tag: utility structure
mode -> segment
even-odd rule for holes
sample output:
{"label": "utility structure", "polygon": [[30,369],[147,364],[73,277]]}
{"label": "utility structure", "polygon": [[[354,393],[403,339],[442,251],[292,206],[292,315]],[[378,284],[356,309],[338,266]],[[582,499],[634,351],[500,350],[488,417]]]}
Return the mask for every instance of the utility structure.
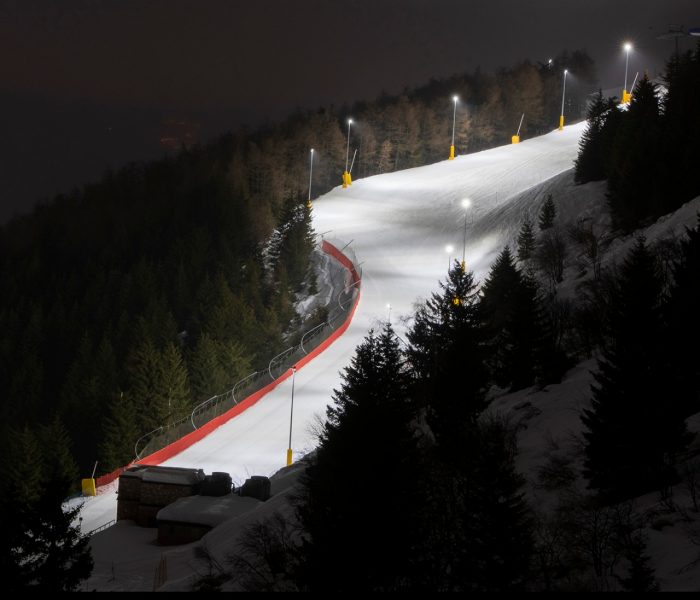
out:
{"label": "utility structure", "polygon": [[512,136],[512,144],[516,144],[520,143],[520,132],[521,128],[524,118],[524,113],[523,113],[520,120],[516,135]]}
{"label": "utility structure", "polygon": [[291,402],[290,417],[289,440],[286,461],[287,466],[292,465],[292,434],[293,418],[294,398],[295,376],[296,370],[296,366],[292,366],[292,381]]}
{"label": "utility structure", "polygon": [[458,99],[459,99],[457,95],[453,95],[453,100],[454,105],[453,112],[453,120],[452,137],[450,149],[449,160],[454,160],[455,156],[455,138],[456,116],[456,110]]}
{"label": "utility structure", "polygon": [[622,94],[622,103],[626,104],[630,102],[631,98],[631,91],[628,91],[627,85],[628,77],[629,55],[632,48],[631,43],[627,42],[624,45],[624,49],[626,53],[625,73],[624,86]]}
{"label": "utility structure", "polygon": [[346,161],[345,170],[343,174],[343,183],[342,187],[345,188],[353,184],[352,183],[351,177],[349,169],[349,153],[350,135],[350,131],[353,121],[350,117],[347,122],[348,124],[347,136],[346,157]]}
{"label": "utility structure", "polygon": [[559,131],[563,130],[564,126],[564,109],[565,103],[566,81],[568,73],[568,69],[565,69],[563,75],[563,83],[562,100],[560,117],[559,124]]}
{"label": "utility structure", "polygon": [[310,209],[312,205],[311,200],[312,178],[313,170],[314,150],[312,147],[310,150],[310,172],[309,176],[308,197],[307,204]]}
{"label": "utility structure", "polygon": [[452,253],[454,250],[454,246],[450,244],[448,244],[445,248],[445,252],[447,253],[448,257],[448,273],[451,267]]}

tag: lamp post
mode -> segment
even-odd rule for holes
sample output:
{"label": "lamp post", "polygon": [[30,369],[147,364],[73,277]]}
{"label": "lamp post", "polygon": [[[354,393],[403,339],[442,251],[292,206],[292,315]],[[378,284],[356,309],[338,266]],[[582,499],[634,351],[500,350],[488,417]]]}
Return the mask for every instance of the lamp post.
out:
{"label": "lamp post", "polygon": [[287,451],[287,466],[292,465],[292,430],[293,416],[294,396],[295,376],[296,370],[296,366],[292,366],[292,386],[291,401],[290,422],[289,439],[289,443]]}
{"label": "lamp post", "polygon": [[348,122],[347,144],[346,151],[346,161],[345,170],[343,174],[343,188],[347,188],[351,183],[352,185],[351,176],[348,170],[349,162],[349,153],[350,131],[353,120],[349,117]]}
{"label": "lamp post", "polygon": [[453,115],[452,142],[451,142],[449,160],[454,160],[455,156],[455,137],[456,115],[456,110],[458,99],[459,99],[457,95],[454,95],[452,99],[454,104]]}
{"label": "lamp post", "polygon": [[307,203],[309,208],[311,207],[311,196],[312,178],[313,168],[314,150],[312,147],[310,150],[310,171],[309,180],[308,195],[308,199]]}
{"label": "lamp post", "polygon": [[631,99],[631,92],[627,88],[628,75],[629,55],[632,48],[632,44],[628,42],[624,44],[624,49],[626,53],[626,59],[625,74],[624,87],[622,97],[622,103],[629,103]]}
{"label": "lamp post", "polygon": [[559,126],[559,130],[563,130],[564,126],[564,106],[565,100],[566,80],[568,73],[568,69],[565,69],[564,72],[563,83],[562,102],[561,109]]}
{"label": "lamp post", "polygon": [[466,198],[461,201],[462,206],[465,210],[464,215],[464,224],[463,247],[463,254],[461,266],[463,272],[465,271],[466,263],[465,264],[466,250],[466,245],[467,223],[467,216],[468,210],[471,206],[471,200],[468,198]]}
{"label": "lamp post", "polygon": [[448,255],[448,272],[449,272],[451,265],[451,255],[454,250],[454,246],[450,245],[445,246],[445,250]]}

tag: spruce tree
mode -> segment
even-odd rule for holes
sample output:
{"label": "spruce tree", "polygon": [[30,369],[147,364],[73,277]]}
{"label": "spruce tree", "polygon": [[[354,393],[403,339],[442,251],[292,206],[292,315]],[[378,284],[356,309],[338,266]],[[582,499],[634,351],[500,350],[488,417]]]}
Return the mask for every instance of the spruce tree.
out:
{"label": "spruce tree", "polygon": [[553,199],[552,194],[548,194],[541,208],[538,222],[540,231],[543,231],[552,227],[553,227],[556,216],[556,208]]}
{"label": "spruce tree", "polygon": [[412,578],[411,561],[416,555],[416,524],[420,516],[418,497],[421,489],[416,480],[416,466],[420,460],[410,423],[416,415],[407,395],[409,378],[398,341],[388,324],[378,336],[371,332],[357,349],[349,367],[344,371],[342,387],[334,393],[334,403],[327,409],[328,420],[321,433],[320,444],[303,477],[303,498],[298,512],[305,532],[299,581],[301,589],[348,592],[410,589]]}
{"label": "spruce tree", "polygon": [[0,499],[3,539],[0,558],[5,579],[5,588],[12,592],[35,590],[50,594],[56,592],[75,591],[81,582],[91,574],[93,563],[88,544],[88,538],[82,536],[73,523],[80,508],[64,510],[63,503],[75,482],[76,467],[70,455],[68,434],[60,423],[55,419],[37,435],[27,429],[15,434],[10,455],[4,456],[2,479],[2,494]]}
{"label": "spruce tree", "polygon": [[227,381],[226,373],[219,359],[217,344],[206,331],[199,338],[188,362],[189,380],[191,384],[194,404],[198,404],[217,394],[227,391],[226,385]]}
{"label": "spruce tree", "polygon": [[700,136],[700,116],[696,108],[700,103],[700,44],[697,44],[695,50],[680,55],[674,54],[667,66],[665,77],[667,92],[662,100],[662,125],[660,161],[657,180],[657,187],[661,188],[664,213],[675,209],[685,202],[700,194],[700,179],[697,175],[696,165],[700,163],[700,150],[695,142]]}
{"label": "spruce tree", "polygon": [[162,353],[159,386],[159,394],[165,399],[164,406],[167,406],[167,422],[171,423],[177,421],[186,415],[191,408],[191,401],[187,370],[184,365],[180,350],[170,341],[165,347]]}
{"label": "spruce tree", "polygon": [[585,474],[591,487],[597,490],[604,500],[617,501],[668,485],[675,477],[673,459],[688,441],[681,401],[676,395],[669,397],[666,381],[669,370],[666,334],[662,312],[663,284],[655,260],[640,237],[623,263],[611,304],[609,319],[606,324],[608,341],[602,351],[594,377],[591,408],[584,410],[581,418],[585,427]]}
{"label": "spruce tree", "polygon": [[505,592],[526,591],[530,576],[530,561],[533,554],[533,524],[531,510],[523,497],[524,478],[517,473],[515,466],[517,446],[512,433],[504,422],[492,417],[480,421],[463,440],[461,463],[457,477],[461,494],[461,517],[458,522],[463,530],[457,533],[461,539],[455,553],[451,576],[454,590],[482,592]]}
{"label": "spruce tree", "polygon": [[536,240],[533,226],[529,218],[526,218],[522,225],[518,235],[517,244],[518,242],[518,259],[522,264],[531,259],[536,247]]}
{"label": "spruce tree", "polygon": [[141,415],[140,420],[143,428],[147,431],[164,425],[168,414],[167,399],[160,394],[162,376],[161,355],[149,338],[144,338],[139,344],[129,355],[127,360],[126,371],[128,386],[128,395],[132,403],[135,414]]}
{"label": "spruce tree", "polygon": [[600,90],[588,108],[587,119],[587,127],[579,143],[579,152],[575,162],[575,181],[579,184],[606,179],[605,162],[606,158],[603,131],[606,120],[611,111],[617,110],[612,99],[604,99]]}
{"label": "spruce tree", "polygon": [[662,192],[656,190],[649,180],[650,174],[655,172],[659,161],[658,155],[660,134],[660,110],[656,87],[645,75],[636,86],[627,112],[622,119],[612,145],[608,182],[608,198],[614,226],[627,231],[634,230],[643,219],[662,214]]}
{"label": "spruce tree", "polygon": [[488,385],[487,356],[487,339],[478,306],[479,296],[472,272],[465,271],[456,261],[450,270],[446,281],[440,283],[440,293],[435,293],[416,310],[414,325],[407,337],[411,345],[408,353],[417,381],[418,391],[428,411],[428,421],[439,445],[450,456],[454,444],[469,425],[473,423],[486,406],[485,396]]}
{"label": "spruce tree", "polygon": [[506,246],[492,266],[489,275],[483,285],[480,311],[486,327],[491,350],[489,361],[492,379],[497,385],[514,390],[529,386],[538,381],[542,383],[557,380],[563,366],[563,357],[554,348],[554,341],[538,296],[536,284],[530,277],[522,274],[515,264],[510,249]]}
{"label": "spruce tree", "polygon": [[700,353],[697,349],[697,344],[700,339],[700,315],[698,311],[700,304],[700,213],[698,223],[694,229],[687,230],[687,237],[681,241],[679,258],[674,265],[672,275],[673,283],[670,289],[669,299],[666,309],[666,316],[669,327],[670,352],[671,382],[674,390],[683,406],[683,414],[687,417],[700,411]]}
{"label": "spruce tree", "polygon": [[111,398],[108,408],[108,415],[104,422],[102,440],[99,447],[100,465],[100,472],[110,472],[131,462],[134,458],[135,444],[140,435],[146,431],[139,431],[138,418],[135,412],[133,404],[125,393],[121,392]]}
{"label": "spruce tree", "polygon": [[626,577],[617,577],[620,583],[623,591],[636,593],[659,592],[659,584],[656,578],[654,569],[651,563],[651,558],[645,553],[646,547],[645,541],[640,536],[636,536],[631,542],[631,547],[626,549],[625,556],[628,562],[628,568]]}

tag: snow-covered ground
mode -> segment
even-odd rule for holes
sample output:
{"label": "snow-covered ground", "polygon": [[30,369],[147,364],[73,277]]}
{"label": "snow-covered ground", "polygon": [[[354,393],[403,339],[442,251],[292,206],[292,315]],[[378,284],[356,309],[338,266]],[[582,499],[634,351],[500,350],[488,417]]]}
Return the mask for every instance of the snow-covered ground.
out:
{"label": "snow-covered ground", "polygon": [[[292,447],[297,457],[315,447],[314,423],[325,416],[325,409],[340,381],[339,375],[368,331],[390,317],[401,334],[400,316],[410,314],[415,300],[428,296],[446,273],[449,260],[462,259],[465,217],[467,221],[466,264],[482,279],[502,245],[513,240],[525,214],[536,214],[544,197],[558,181],[557,176],[571,169],[585,124],[579,123],[537,138],[422,167],[358,180],[348,189],[337,188],[313,202],[314,229],[350,243],[364,269],[360,303],[350,328],[328,349],[296,373]],[[251,475],[269,475],[285,465],[289,431],[292,381],[291,377],[244,413],[225,424],[203,440],[163,464],[173,466],[202,468],[207,472],[228,471],[238,485]],[[116,517],[116,495],[111,493],[87,501],[82,515],[84,531],[90,531]],[[466,212],[462,205],[463,198],[471,199],[471,207]],[[455,248],[447,254],[447,244]]]}
{"label": "snow-covered ground", "polygon": [[[558,210],[558,223],[565,226],[587,217],[600,233],[609,225],[605,209],[605,183],[574,186],[572,168],[584,124],[577,124],[535,139],[415,169],[358,180],[348,189],[337,188],[313,202],[315,230],[350,243],[363,267],[362,297],[351,326],[333,345],[295,374],[293,445],[297,458],[315,446],[314,427],[341,381],[339,374],[368,330],[390,317],[400,335],[406,326],[400,317],[410,315],[415,301],[430,294],[445,275],[450,259],[461,259],[466,217],[466,263],[482,281],[496,255],[506,243],[513,245],[525,217],[535,221],[546,195],[552,193]],[[255,405],[184,452],[167,461],[166,465],[230,472],[237,485],[252,474],[271,475],[284,466],[288,437],[292,381],[288,379]],[[539,468],[552,453],[565,452],[575,444],[581,429],[580,410],[589,400],[592,360],[573,368],[561,383],[541,391],[523,390],[497,398],[491,407],[520,422],[518,467],[531,480],[536,479]],[[121,524],[94,536],[92,544],[96,562],[95,572],[85,589],[150,589],[164,550],[167,573],[165,589],[187,589],[194,573],[203,569],[194,559],[193,544],[166,550],[151,545],[156,533],[132,533],[134,526]],[[662,581],[669,589],[691,589],[699,578],[693,569],[677,573],[695,554],[680,526],[650,531],[650,550]],[[297,479],[297,467],[276,474],[273,485],[283,492],[246,514],[228,520],[204,537],[203,543],[221,559],[230,550],[243,525],[284,507],[286,489]],[[700,197],[642,231],[652,242],[694,225]],[[115,518],[116,498],[114,486],[96,498],[87,500],[82,510],[84,532]],[[608,249],[603,262],[620,259],[634,240],[631,236],[615,241]],[[560,293],[576,294],[576,270],[569,266]],[[133,553],[112,550],[112,545],[128,548],[135,544]],[[472,206],[465,212],[462,199],[469,198]],[[652,504],[658,500],[649,496],[640,502]],[[683,552],[677,553],[674,545],[684,545]],[[448,244],[454,247],[449,256],[445,249]]]}

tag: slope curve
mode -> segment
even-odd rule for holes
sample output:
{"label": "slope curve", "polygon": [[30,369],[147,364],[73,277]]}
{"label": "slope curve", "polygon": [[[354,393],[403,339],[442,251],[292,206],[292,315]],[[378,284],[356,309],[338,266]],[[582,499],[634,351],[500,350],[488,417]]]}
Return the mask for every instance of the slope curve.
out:
{"label": "slope curve", "polygon": [[[466,214],[466,263],[482,280],[496,254],[515,236],[525,213],[532,213],[532,204],[538,204],[547,181],[572,168],[585,122],[514,145],[505,146],[418,168],[356,180],[347,190],[339,187],[314,201],[313,214],[315,230],[349,241],[363,267],[362,295],[352,323],[338,340],[296,374],[295,380],[292,446],[297,457],[316,446],[315,429],[340,382],[340,371],[347,365],[368,330],[390,318],[401,336],[404,326],[401,317],[409,315],[416,300],[428,296],[446,274],[449,259],[462,259],[465,212],[460,201],[468,196],[472,203]],[[252,474],[269,475],[284,466],[290,425],[291,378],[287,379],[253,406],[183,452],[168,460],[165,465],[229,472],[238,484]],[[84,511],[84,531],[109,520],[109,514]],[[450,256],[444,251],[447,244],[455,247]]]}

